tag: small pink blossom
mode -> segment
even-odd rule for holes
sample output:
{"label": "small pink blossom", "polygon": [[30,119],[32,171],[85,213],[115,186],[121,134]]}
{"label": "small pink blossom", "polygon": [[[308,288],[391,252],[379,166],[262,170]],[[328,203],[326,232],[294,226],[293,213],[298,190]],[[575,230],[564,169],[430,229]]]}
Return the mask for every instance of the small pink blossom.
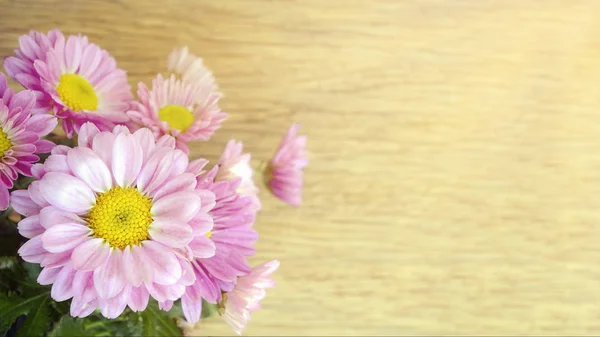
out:
{"label": "small pink blossom", "polygon": [[15,51],[16,56],[7,58],[4,64],[10,76],[27,88],[35,90],[37,100],[35,108],[35,113],[53,112],[61,121],[66,134],[70,139],[86,121],[93,122],[101,131],[110,131],[115,125],[129,123],[129,117],[124,113],[128,110],[132,97],[125,71],[117,68],[115,59],[105,50],[88,41],[87,37],[79,35],[72,35],[65,37],[59,30],[52,30],[47,35],[34,31],[20,38],[20,49]]}
{"label": "small pink blossom", "polygon": [[128,114],[137,124],[151,129],[157,137],[168,134],[176,138],[178,147],[187,153],[189,149],[187,143],[191,141],[205,141],[209,139],[227,118],[227,114],[221,111],[218,102],[222,95],[219,91],[212,73],[205,67],[200,59],[188,53],[186,49],[174,51],[169,57],[169,69],[179,75],[180,79],[174,74],[165,79],[160,73],[153,81],[151,90],[143,83],[138,84],[138,94],[139,102],[135,102]]}
{"label": "small pink blossom", "polygon": [[188,47],[175,48],[168,56],[168,70],[178,76],[185,83],[205,87],[210,84],[210,88],[215,92],[217,89],[213,75],[204,64],[201,58],[189,53]]}
{"label": "small pink blossom", "polygon": [[19,48],[14,51],[16,56],[5,57],[3,64],[7,73],[10,77],[19,83],[25,88],[33,91],[37,101],[31,110],[32,114],[49,113],[53,104],[52,97],[47,93],[43,87],[38,74],[33,64],[37,60],[45,61],[47,52],[51,50],[56,42],[60,38],[64,38],[63,34],[57,29],[50,31],[46,34],[37,31],[31,30],[29,34],[20,36],[19,39]]}
{"label": "small pink blossom", "polygon": [[265,178],[270,191],[277,197],[283,201],[295,206],[299,206],[302,202],[303,170],[308,164],[308,158],[306,148],[307,136],[297,136],[300,126],[300,124],[293,124],[284,137],[276,153],[270,162],[265,173]]}
{"label": "small pink blossom", "polygon": [[279,261],[273,260],[253,268],[249,274],[238,278],[237,283],[231,292],[227,292],[225,296],[224,311],[223,317],[238,335],[241,335],[250,320],[250,312],[260,309],[260,302],[266,295],[266,289],[275,287],[275,281],[269,277],[279,266]]}
{"label": "small pink blossom", "polygon": [[255,184],[253,179],[254,171],[250,165],[251,156],[250,153],[246,153],[242,154],[243,150],[243,144],[232,139],[227,144],[218,162],[219,168],[215,181],[226,180],[231,180],[239,177],[241,180],[237,190],[241,195],[248,195],[252,197],[253,204],[258,212],[262,206],[258,196],[259,190]]}
{"label": "small pink blossom", "polygon": [[[185,316],[189,322],[194,323],[200,319],[201,305],[200,301],[202,298],[210,303],[218,303],[221,299],[221,291],[229,291],[233,289],[236,279],[250,272],[250,267],[246,259],[256,253],[253,245],[258,238],[257,232],[252,228],[256,215],[256,210],[253,205],[251,196],[240,195],[237,191],[240,181],[239,177],[232,180],[214,181],[219,167],[215,166],[212,170],[199,176],[196,188],[202,197],[202,204],[209,208],[208,218],[198,217],[194,220],[195,229],[199,231],[194,233],[195,237],[190,245],[192,249],[194,258],[192,262],[196,276],[196,282],[186,288],[186,293],[182,298],[182,305]],[[206,256],[203,250],[195,248],[196,243],[205,246],[210,242],[214,243],[215,251],[214,256]],[[213,195],[205,195],[205,191],[210,191]],[[212,226],[211,230],[205,230]]]}
{"label": "small pink blossom", "polygon": [[38,154],[50,152],[55,144],[42,138],[51,132],[58,125],[55,117],[48,115],[32,115],[31,111],[35,104],[35,94],[29,90],[22,91],[15,94],[8,86],[5,75],[0,72],[0,211],[8,208],[10,200],[9,189],[13,188],[13,182],[17,179],[19,174],[26,176],[32,176],[32,165],[39,160]]}

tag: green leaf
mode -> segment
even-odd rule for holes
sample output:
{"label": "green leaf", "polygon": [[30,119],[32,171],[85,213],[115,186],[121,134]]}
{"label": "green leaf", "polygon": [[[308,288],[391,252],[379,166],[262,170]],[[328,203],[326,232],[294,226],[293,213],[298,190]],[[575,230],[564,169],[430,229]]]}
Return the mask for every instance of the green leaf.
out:
{"label": "green leaf", "polygon": [[33,308],[29,311],[23,324],[17,331],[17,336],[21,336],[25,337],[30,336],[43,336],[48,329],[50,324],[50,319],[49,296],[39,298],[41,299],[35,303]]}
{"label": "green leaf", "polygon": [[[36,311],[40,306],[41,303],[45,303],[49,296],[49,291],[44,291],[40,293],[32,294],[31,296],[17,295],[13,293],[5,294],[0,294],[0,334],[5,334],[15,320],[21,315]],[[36,319],[35,322],[34,329],[43,324],[44,321]]]}
{"label": "green leaf", "polygon": [[41,266],[38,264],[36,264],[25,262],[22,263],[27,275],[30,282],[37,283],[37,279],[41,271]]}
{"label": "green leaf", "polygon": [[153,321],[150,313],[149,312],[149,308],[147,308],[146,311],[141,313],[142,325],[142,335],[145,336],[158,336],[157,332],[157,328],[154,321]]}
{"label": "green leaf", "polygon": [[83,325],[82,320],[73,318],[69,316],[63,316],[61,320],[55,324],[54,329],[48,333],[48,337],[77,337],[88,336],[85,331]]}
{"label": "green leaf", "polygon": [[218,313],[217,304],[212,304],[202,300],[202,309],[201,318],[207,318],[214,315]]}
{"label": "green leaf", "polygon": [[168,313],[158,309],[155,303],[149,303],[149,304],[145,311],[141,312],[140,316],[142,320],[142,336],[182,336],[182,331],[176,324],[174,320]]}

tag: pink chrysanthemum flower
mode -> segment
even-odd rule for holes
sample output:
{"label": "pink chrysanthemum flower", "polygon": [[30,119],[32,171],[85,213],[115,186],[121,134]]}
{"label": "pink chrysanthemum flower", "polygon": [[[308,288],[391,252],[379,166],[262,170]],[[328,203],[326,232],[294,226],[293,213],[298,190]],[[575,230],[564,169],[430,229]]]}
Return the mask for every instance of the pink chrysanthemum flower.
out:
{"label": "pink chrysanthemum flower", "polygon": [[[128,305],[133,311],[144,310],[150,296],[161,302],[175,301],[183,295],[185,287],[195,282],[195,274],[187,258],[195,234],[204,235],[211,230],[210,224],[196,228],[196,218],[209,218],[201,199],[215,198],[210,191],[197,189],[195,176],[202,167],[190,164],[186,155],[175,147],[174,138],[166,136],[156,141],[149,130],[141,129],[132,134],[124,126],[118,126],[111,132],[100,132],[92,123],[85,123],[80,130],[78,147],[72,149],[57,146],[50,157],[34,171],[40,179],[32,182],[28,189],[13,192],[13,208],[26,217],[18,223],[20,234],[31,239],[19,249],[20,256],[26,261],[40,264],[43,268],[38,279],[39,284],[52,284],[51,295],[57,302],[72,298],[71,314],[82,318],[98,307],[107,318],[117,317]],[[214,244],[194,241],[194,250],[201,251],[206,258],[214,254]]]}
{"label": "pink chrysanthemum flower", "polygon": [[221,298],[221,291],[231,291],[237,278],[250,272],[250,267],[246,258],[255,254],[253,245],[258,238],[257,232],[252,228],[256,215],[256,210],[253,205],[251,196],[243,196],[236,192],[240,182],[239,178],[231,180],[218,181],[214,180],[219,168],[215,166],[212,170],[198,177],[198,183],[196,187],[200,192],[209,191],[213,192],[216,197],[208,213],[211,218],[204,222],[207,226],[214,225],[207,235],[197,235],[190,246],[200,243],[205,247],[209,242],[213,242],[216,248],[214,256],[207,257],[200,251],[195,250],[193,264],[196,275],[196,283],[187,287],[186,293],[182,298],[182,306],[186,319],[193,324],[199,320],[201,309],[201,299],[203,298],[210,303],[217,303]]}
{"label": "pink chrysanthemum flower", "polygon": [[238,278],[236,286],[231,292],[227,292],[224,296],[224,308],[219,308],[225,320],[233,329],[240,336],[250,320],[250,312],[260,309],[260,302],[266,295],[266,289],[275,287],[275,282],[269,277],[279,266],[279,261],[273,260],[253,268],[249,274]]}
{"label": "pink chrysanthemum flower", "polygon": [[206,67],[201,58],[189,53],[188,47],[183,47],[181,48],[175,49],[168,55],[168,70],[178,76],[185,83],[202,86],[215,92],[218,90],[213,74]]}
{"label": "pink chrysanthemum flower", "polygon": [[274,195],[283,201],[295,206],[299,206],[302,201],[303,169],[307,166],[308,162],[306,147],[307,136],[297,136],[300,126],[300,124],[293,124],[284,137],[276,153],[270,162],[265,172],[265,179],[269,188]]}
{"label": "pink chrysanthemum flower", "polygon": [[47,140],[40,139],[52,131],[57,125],[56,119],[49,115],[31,115],[31,110],[35,103],[35,96],[33,92],[28,90],[15,93],[8,87],[6,77],[0,72],[0,210],[7,210],[10,200],[9,189],[13,187],[13,181],[20,175],[31,176],[32,165],[39,160],[37,154],[50,152],[55,144]]}
{"label": "pink chrysanthemum flower", "polygon": [[33,64],[37,60],[45,61],[47,52],[53,47],[59,37],[64,35],[57,29],[50,31],[46,34],[31,30],[29,34],[19,37],[19,49],[14,51],[16,56],[6,57],[3,64],[8,75],[23,86],[25,88],[33,91],[37,101],[32,109],[32,114],[40,114],[49,112],[53,102],[51,96],[43,88],[37,72]]}
{"label": "pink chrysanthemum flower", "polygon": [[[111,130],[115,125],[128,123],[129,119],[126,113],[132,99],[132,95],[125,71],[117,68],[115,59],[107,51],[88,41],[87,37],[70,35],[67,39],[58,31],[50,31],[47,36],[36,32],[22,37],[20,47],[16,57],[9,57],[4,61],[10,75],[25,86],[43,93],[38,96],[39,111],[53,109],[55,115],[62,120],[62,125],[68,137],[72,137],[86,121],[92,122],[103,131]],[[33,72],[30,65],[33,64]]]}
{"label": "pink chrysanthemum flower", "polygon": [[241,179],[237,192],[243,195],[248,195],[252,197],[253,204],[258,212],[261,208],[261,203],[258,196],[259,190],[253,180],[254,171],[250,165],[251,155],[248,153],[242,154],[243,150],[243,144],[234,140],[230,140],[227,144],[218,162],[219,168],[215,181],[226,180],[231,180],[237,178]]}
{"label": "pink chrysanthemum flower", "polygon": [[206,141],[212,136],[226,118],[227,114],[222,112],[218,104],[221,94],[210,71],[203,66],[201,60],[191,56],[186,51],[185,55],[174,53],[169,58],[169,67],[180,74],[183,78],[179,79],[173,74],[165,79],[159,74],[153,81],[151,90],[143,83],[138,84],[138,94],[139,102],[134,102],[132,109],[128,113],[133,121],[152,130],[157,137],[166,134],[171,135],[177,139],[177,147],[189,153],[187,142],[198,140]]}

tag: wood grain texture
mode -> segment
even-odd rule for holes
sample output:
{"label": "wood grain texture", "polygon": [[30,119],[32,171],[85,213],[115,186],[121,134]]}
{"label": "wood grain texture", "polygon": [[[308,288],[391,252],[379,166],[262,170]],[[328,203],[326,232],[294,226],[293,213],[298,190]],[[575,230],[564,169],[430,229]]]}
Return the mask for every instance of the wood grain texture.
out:
{"label": "wood grain texture", "polygon": [[[276,257],[281,260],[276,289],[269,294],[247,330],[248,335],[420,335],[444,334],[599,335],[600,325],[600,2],[595,0],[423,0],[171,1],[149,0],[121,1],[0,0],[0,55],[8,55],[17,45],[17,37],[31,28],[42,30],[58,27],[69,33],[82,32],[111,52],[129,73],[131,84],[149,80],[166,66],[166,56],[173,46],[186,45],[206,59],[226,95],[223,106],[232,116],[210,142],[193,145],[193,154],[214,159],[231,136],[245,141],[257,163],[269,158],[287,125],[300,121],[309,137],[311,164],[306,173],[305,203],[300,209],[286,207],[263,191],[264,209],[256,226],[261,235],[255,263]],[[229,329],[218,317],[201,322],[190,335],[229,335]]]}

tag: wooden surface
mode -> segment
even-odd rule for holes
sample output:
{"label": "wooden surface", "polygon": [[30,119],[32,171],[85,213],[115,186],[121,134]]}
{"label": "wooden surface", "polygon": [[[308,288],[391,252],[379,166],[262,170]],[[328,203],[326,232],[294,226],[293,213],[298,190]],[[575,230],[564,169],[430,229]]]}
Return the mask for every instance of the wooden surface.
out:
{"label": "wooden surface", "polygon": [[[17,37],[31,28],[45,30],[58,26],[68,33],[82,32],[111,52],[130,74],[130,82],[147,81],[166,66],[166,56],[173,46],[186,45],[204,57],[227,96],[222,105],[232,116],[210,142],[194,145],[192,153],[214,159],[231,136],[243,140],[258,162],[269,158],[286,126],[299,121],[310,138],[311,162],[306,174],[305,203],[300,209],[286,207],[263,191],[264,209],[257,226],[261,236],[255,263],[276,257],[281,260],[276,289],[271,291],[249,326],[247,335],[399,335],[465,334],[600,335],[600,0],[424,0],[170,1],[148,0],[124,1],[0,0],[0,55],[8,55],[17,45]],[[231,335],[231,330],[217,317],[198,324],[192,335]]]}

